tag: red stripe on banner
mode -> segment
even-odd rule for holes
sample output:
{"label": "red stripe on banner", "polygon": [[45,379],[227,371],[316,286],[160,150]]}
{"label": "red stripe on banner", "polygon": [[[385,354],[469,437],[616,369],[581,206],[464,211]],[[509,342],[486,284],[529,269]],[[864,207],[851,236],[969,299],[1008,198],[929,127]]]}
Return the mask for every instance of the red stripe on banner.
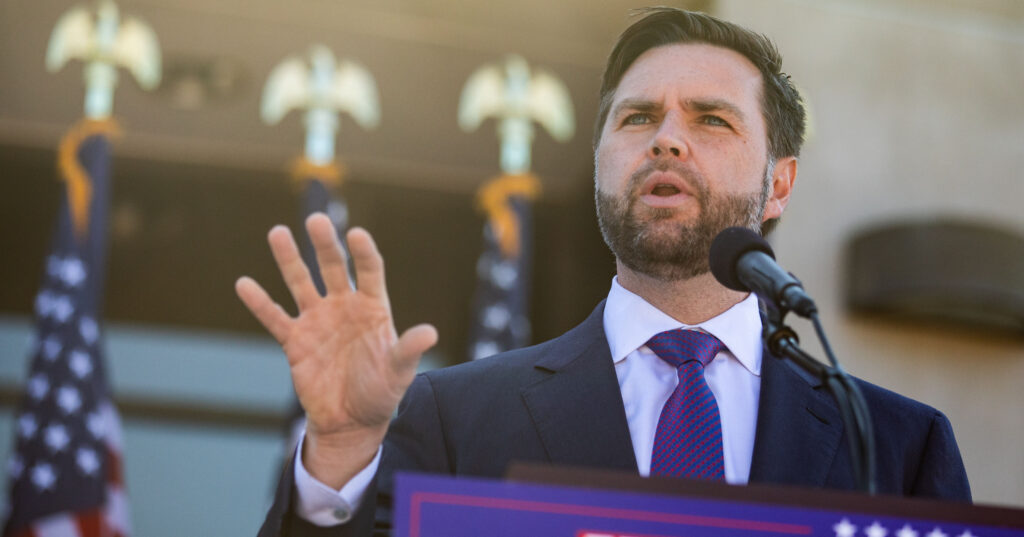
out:
{"label": "red stripe on banner", "polygon": [[82,537],[106,537],[105,526],[101,510],[92,510],[77,513],[75,519],[79,532]]}
{"label": "red stripe on banner", "polygon": [[107,481],[111,484],[119,487],[123,486],[123,474],[122,463],[119,452],[114,451],[108,444],[107,449]]}
{"label": "red stripe on banner", "polygon": [[581,530],[576,533],[576,537],[665,537],[665,536],[642,534],[627,534],[603,532],[588,530]]}
{"label": "red stripe on banner", "polygon": [[665,523],[679,525],[722,528],[796,535],[809,535],[813,532],[811,526],[742,519],[688,515],[650,511],[598,507],[586,505],[553,503],[449,494],[420,492],[412,494],[410,513],[410,537],[419,537],[420,531],[419,525],[422,505],[430,503],[545,513]]}

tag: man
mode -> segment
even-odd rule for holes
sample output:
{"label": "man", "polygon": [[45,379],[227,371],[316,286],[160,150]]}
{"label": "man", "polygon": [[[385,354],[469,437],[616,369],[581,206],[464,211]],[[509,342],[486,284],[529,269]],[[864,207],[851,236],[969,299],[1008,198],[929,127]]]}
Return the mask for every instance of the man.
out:
{"label": "man", "polygon": [[[328,292],[319,297],[286,227],[275,227],[269,234],[270,247],[300,311],[293,319],[251,279],[241,278],[235,286],[241,299],[284,348],[309,424],[293,468],[286,473],[260,535],[362,535],[388,524],[392,473],[405,470],[498,477],[513,460],[619,469],[644,474],[680,474],[737,483],[766,482],[849,489],[855,486],[839,411],[818,383],[763,350],[757,298],[719,285],[708,271],[708,245],[721,229],[735,225],[768,232],[789,203],[803,132],[803,107],[774,47],[765,37],[705,15],[657,7],[624,32],[610,57],[604,78],[595,139],[595,187],[600,229],[618,264],[610,295],[582,324],[554,340],[485,360],[413,377],[418,357],[437,341],[430,325],[415,326],[398,337],[391,319],[381,260],[368,233],[356,228],[347,235],[360,289],[350,290],[343,257],[326,217],[313,215],[307,223]],[[876,425],[879,492],[970,500],[967,478],[947,419],[938,411],[866,383],[860,383]],[[672,361],[673,348],[681,345],[702,356]],[[399,414],[389,428],[388,421],[400,399]],[[690,423],[695,411],[703,421]]]}

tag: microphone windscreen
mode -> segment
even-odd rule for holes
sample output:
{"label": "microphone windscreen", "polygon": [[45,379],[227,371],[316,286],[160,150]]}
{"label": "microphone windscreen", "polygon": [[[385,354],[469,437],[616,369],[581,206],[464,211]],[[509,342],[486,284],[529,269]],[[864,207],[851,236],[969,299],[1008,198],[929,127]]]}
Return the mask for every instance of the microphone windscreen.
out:
{"label": "microphone windscreen", "polygon": [[768,243],[757,233],[749,229],[741,227],[730,227],[719,233],[714,240],[709,250],[709,261],[711,272],[720,283],[730,289],[747,292],[751,290],[740,281],[737,268],[740,258],[745,254],[752,251],[760,251],[775,259],[774,252]]}

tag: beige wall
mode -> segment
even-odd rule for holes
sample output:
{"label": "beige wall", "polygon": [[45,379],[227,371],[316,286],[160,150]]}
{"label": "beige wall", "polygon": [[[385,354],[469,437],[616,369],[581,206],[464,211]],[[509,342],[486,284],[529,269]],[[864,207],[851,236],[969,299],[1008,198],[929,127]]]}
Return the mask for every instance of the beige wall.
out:
{"label": "beige wall", "polygon": [[1024,25],[968,12],[925,10],[922,4],[857,0],[720,0],[718,14],[773,36],[784,55],[786,68],[809,98],[814,132],[801,159],[796,191],[774,243],[782,264],[802,278],[821,306],[827,330],[840,358],[852,373],[938,407],[951,417],[978,502],[1024,506],[1024,340],[977,335],[967,331],[946,334],[941,328],[895,325],[883,321],[851,318],[842,308],[842,244],[860,227],[893,219],[947,215],[981,219],[1024,234],[1024,77]]}

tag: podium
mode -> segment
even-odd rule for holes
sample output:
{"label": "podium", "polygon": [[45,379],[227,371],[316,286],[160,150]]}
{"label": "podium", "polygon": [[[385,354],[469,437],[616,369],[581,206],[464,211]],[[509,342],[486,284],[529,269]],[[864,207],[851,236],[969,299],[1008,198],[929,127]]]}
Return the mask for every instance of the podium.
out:
{"label": "podium", "polygon": [[741,486],[663,478],[647,478],[615,472],[533,466],[513,466],[506,481],[417,474],[397,474],[395,485],[395,534],[399,537],[672,537],[744,536],[773,537],[806,536],[852,537],[1024,537],[1024,510],[885,496],[869,496],[851,492],[758,485]]}

